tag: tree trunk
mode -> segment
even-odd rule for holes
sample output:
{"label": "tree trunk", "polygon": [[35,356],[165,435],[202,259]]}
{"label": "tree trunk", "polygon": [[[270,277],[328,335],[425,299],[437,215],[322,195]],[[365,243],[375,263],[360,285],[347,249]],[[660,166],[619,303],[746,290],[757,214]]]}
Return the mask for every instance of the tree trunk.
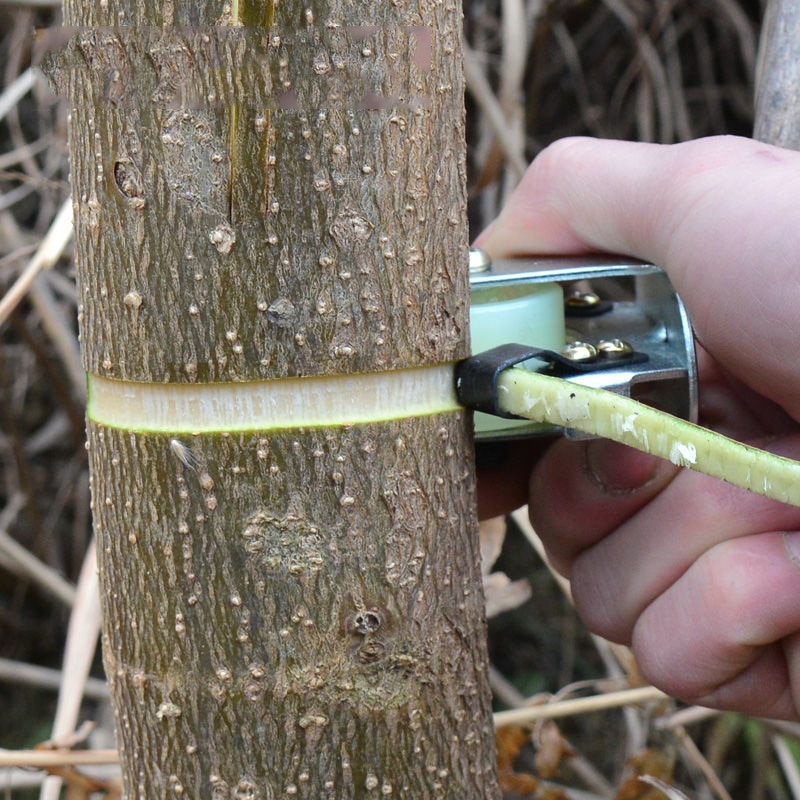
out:
{"label": "tree trunk", "polygon": [[[324,416],[315,404],[333,375],[393,375],[436,383],[466,351],[468,308],[459,6],[435,0],[358,4],[343,0],[238,4],[67,0],[64,21],[78,31],[60,59],[60,84],[72,105],[70,136],[82,339],[90,392],[88,431],[104,616],[104,658],[115,704],[126,797],[267,798],[497,798],[468,419],[448,399],[451,388],[438,386],[411,418],[389,390],[371,407],[349,395]],[[269,400],[278,384],[289,386],[288,421],[266,421],[243,409]],[[165,405],[132,411],[135,396],[158,391]]]}
{"label": "tree trunk", "polygon": [[800,149],[800,7],[795,0],[770,0],[767,5],[761,30],[756,77],[754,138],[776,145],[792,149]]}

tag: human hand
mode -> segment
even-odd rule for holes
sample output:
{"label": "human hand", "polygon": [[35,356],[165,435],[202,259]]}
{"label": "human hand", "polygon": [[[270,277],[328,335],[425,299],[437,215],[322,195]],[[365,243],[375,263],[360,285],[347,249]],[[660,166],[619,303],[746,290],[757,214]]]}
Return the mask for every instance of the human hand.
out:
{"label": "human hand", "polygon": [[[504,474],[504,498],[515,499],[527,488],[532,519],[555,567],[570,578],[577,607],[590,628],[613,640],[631,644],[644,675],[667,692],[691,702],[773,717],[798,718],[800,711],[800,633],[800,509],[776,503],[606,441],[577,443],[560,440],[547,450],[529,471],[519,466],[513,485]],[[733,137],[720,137],[667,146],[577,139],[561,141],[538,156],[499,219],[475,242],[494,257],[529,254],[575,254],[601,251],[633,255],[664,267],[686,305],[700,341],[701,424],[789,457],[800,459],[800,361],[795,357],[800,293],[800,154]],[[494,484],[482,477],[478,486],[486,509]]]}

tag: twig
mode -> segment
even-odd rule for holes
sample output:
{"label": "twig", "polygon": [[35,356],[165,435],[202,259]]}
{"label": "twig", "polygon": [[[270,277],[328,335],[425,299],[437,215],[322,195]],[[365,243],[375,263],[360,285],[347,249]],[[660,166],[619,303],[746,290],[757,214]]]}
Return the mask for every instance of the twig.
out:
{"label": "twig", "polygon": [[[70,619],[63,665],[64,680],[59,695],[52,736],[55,740],[75,729],[100,631],[101,616],[95,545],[93,540],[87,551],[79,579],[76,599]],[[61,779],[54,777],[43,784],[40,800],[57,800],[61,786]]]}
{"label": "twig", "polygon": [[[522,533],[547,566],[551,574],[561,588],[568,600],[572,603],[571,589],[568,581],[552,569],[547,559],[543,544],[533,528],[528,518],[527,508],[523,507],[512,512],[511,516]],[[592,639],[605,666],[612,678],[623,678],[623,671],[619,665],[622,661],[619,650],[629,653],[627,649],[610,643],[606,640],[593,635]],[[626,725],[628,732],[629,754],[636,752],[642,747],[647,736],[641,720],[634,710],[626,707],[623,711]]]}
{"label": "twig", "polygon": [[543,14],[545,10],[545,0],[528,0],[525,12],[525,21],[526,27],[529,32],[533,32],[535,29],[539,19]]}
{"label": "twig", "polygon": [[5,6],[10,6],[38,8],[56,8],[61,6],[61,0],[0,0],[0,7]]}
{"label": "twig", "polygon": [[83,744],[95,727],[95,722],[86,719],[77,729],[71,729],[63,734],[59,735],[39,744],[36,749],[65,750],[72,750]]}
{"label": "twig", "polygon": [[[524,162],[525,142],[524,119],[524,108],[522,102],[522,88],[528,52],[528,29],[525,23],[525,11],[522,0],[502,0],[501,26],[502,32],[502,43],[498,100],[507,122],[506,127],[515,144],[514,150]],[[512,165],[512,175],[510,180],[504,181],[503,194],[503,203],[519,181],[520,177]]]}
{"label": "twig", "polygon": [[740,43],[740,50],[747,75],[752,79],[754,78],[757,56],[757,37],[754,26],[742,9],[734,0],[716,0],[716,4],[723,13],[727,15]]}
{"label": "twig", "polygon": [[114,764],[119,763],[119,756],[116,749],[104,749],[102,750],[72,751],[66,750],[0,750],[0,767],[29,767],[47,769],[70,766],[81,766],[101,764]]}
{"label": "twig", "polygon": [[489,682],[492,692],[497,699],[507,706],[515,708],[520,707],[524,707],[526,699],[506,677],[494,666],[490,664],[489,671]]}
{"label": "twig", "polygon": [[[701,77],[698,91],[709,119],[706,123],[714,130],[724,130],[724,113],[720,88],[714,78],[714,49],[711,44],[706,30],[701,25],[694,25],[691,29],[691,37],[694,43],[694,50],[697,68]],[[692,98],[692,90],[684,92],[690,102]]]}
{"label": "twig", "polygon": [[[614,788],[591,762],[587,757],[578,754],[568,758],[567,763],[569,768],[584,785],[592,791],[594,797],[611,798],[615,796]],[[569,790],[574,793],[574,788]]]}
{"label": "twig", "polygon": [[0,95],[0,120],[2,120],[8,113],[19,101],[24,96],[32,89],[36,82],[37,78],[37,74],[36,70],[32,68],[28,68],[23,72],[10,84],[6,88]]}
{"label": "twig", "polygon": [[666,75],[672,97],[673,117],[679,140],[691,139],[693,134],[686,98],[683,89],[683,66],[680,54],[678,36],[675,24],[668,10],[665,10],[661,37],[664,41],[666,68]]}
{"label": "twig", "polygon": [[527,57],[528,41],[528,30],[525,24],[525,11],[522,0],[502,0],[501,24],[502,28],[502,41],[499,98],[500,105],[507,116],[518,115],[521,110],[519,94],[524,76]]}
{"label": "twig", "polygon": [[494,714],[495,727],[499,728],[511,725],[527,724],[542,719],[552,719],[618,708],[639,703],[667,700],[669,696],[655,687],[647,686],[607,693],[584,698],[566,700],[518,709],[498,712]]}
{"label": "twig", "polygon": [[[638,672],[633,655],[629,649],[613,643],[592,633],[592,641],[602,661],[609,676],[613,679],[623,679],[628,683],[632,682],[631,678],[638,677]],[[627,756],[632,756],[637,753],[645,746],[647,739],[647,727],[641,715],[634,709],[630,707],[624,707],[623,713],[627,734]],[[623,651],[627,658],[627,665],[622,656]],[[631,673],[633,668],[637,673],[634,677]]]}
{"label": "twig", "polygon": [[35,183],[31,181],[22,184],[4,194],[0,195],[0,211],[3,211],[14,206],[22,200],[35,192],[40,187]]}
{"label": "twig", "polygon": [[478,63],[478,57],[465,41],[463,44],[465,80],[468,89],[483,112],[489,125],[497,139],[510,166],[515,173],[515,179],[519,180],[525,172],[527,165],[524,158],[517,148],[517,144],[508,131],[508,124],[502,109]]}
{"label": "twig", "polygon": [[800,723],[783,720],[767,719],[762,719],[761,722],[767,728],[781,734],[786,738],[791,738],[800,741]]}
{"label": "twig", "polygon": [[44,328],[59,354],[70,380],[75,397],[84,402],[86,398],[86,378],[82,365],[78,340],[69,321],[55,298],[51,289],[43,274],[37,274],[30,285],[30,300],[38,313]]}
{"label": "twig", "polygon": [[665,72],[653,43],[642,33],[634,12],[620,0],[601,0],[629,32],[637,46],[638,54],[646,67],[652,82],[652,92],[658,105],[660,121],[659,141],[666,142],[673,141],[672,111],[669,100],[670,94],[668,81]]}
{"label": "twig", "polygon": [[56,411],[45,423],[28,437],[23,446],[25,456],[35,456],[47,450],[57,444],[61,444],[71,429],[69,419],[64,411]]}
{"label": "twig", "polygon": [[781,766],[793,800],[800,800],[800,771],[796,760],[785,738],[778,735],[774,735],[770,737],[771,742]]}
{"label": "twig", "polygon": [[685,757],[699,769],[711,789],[720,800],[733,800],[712,766],[699,749],[693,740],[683,728],[675,728],[674,734]]}
{"label": "twig", "polygon": [[0,301],[0,327],[5,322],[11,312],[17,305],[28,290],[34,279],[41,269],[51,267],[59,259],[72,235],[72,208],[71,199],[67,197],[55,218],[48,232],[31,260],[12,286]]}
{"label": "twig", "polygon": [[[59,670],[49,668],[5,658],[0,658],[0,681],[8,683],[31,686],[37,688],[51,690],[58,690],[63,680],[63,673]],[[104,680],[97,678],[88,678],[84,687],[84,696],[94,699],[106,699],[109,695],[107,686]]]}
{"label": "twig", "polygon": [[720,714],[719,710],[698,706],[689,706],[691,707],[682,708],[669,715],[664,716],[654,721],[654,728],[661,730],[667,730],[703,722]]}
{"label": "twig", "polygon": [[[5,65],[5,76],[8,83],[25,73],[23,69],[27,64],[29,56],[26,45],[29,34],[34,25],[34,11],[23,7],[15,14],[9,31],[7,57]],[[19,103],[8,106],[5,122],[11,145],[23,151],[27,143],[25,130],[21,120],[27,113],[20,114]],[[26,156],[19,161],[26,175],[38,184],[44,184],[46,177],[35,158]],[[40,199],[43,204],[47,201],[41,194]]]}
{"label": "twig", "polygon": [[5,556],[18,574],[29,578],[66,605],[71,607],[75,601],[76,591],[74,586],[37,558],[8,534],[7,529],[11,524],[25,504],[24,496],[18,492],[11,496],[8,504],[0,515],[0,556]]}
{"label": "twig", "polygon": [[583,123],[589,131],[595,134],[600,134],[597,124],[598,113],[591,103],[591,98],[583,70],[581,66],[579,50],[566,25],[563,21],[556,21],[552,26],[552,33],[557,44],[560,49],[572,77],[577,103]]}
{"label": "twig", "polygon": [[0,257],[0,268],[4,269],[31,254],[37,249],[39,242],[17,247],[1,256]]}
{"label": "twig", "polygon": [[687,796],[673,787],[670,786],[656,777],[644,774],[637,779],[642,782],[655,787],[667,797],[671,800],[690,800]]}
{"label": "twig", "polygon": [[572,603],[572,596],[569,581],[561,575],[553,570],[548,560],[543,544],[534,530],[528,518],[527,511],[527,507],[523,507],[512,512],[511,516],[527,540],[548,568],[552,576],[567,599]]}
{"label": "twig", "polygon": [[16,164],[23,160],[46,150],[53,145],[54,140],[53,136],[48,134],[35,141],[0,155],[0,169],[7,169],[8,167]]}
{"label": "twig", "polygon": [[[12,791],[16,789],[37,789],[47,778],[49,773],[41,771],[35,771],[30,768],[6,767],[0,769],[0,786],[5,791]],[[84,773],[91,771],[91,777],[97,780],[114,781],[119,779],[120,771],[118,763],[111,763],[99,765],[92,765],[88,768],[83,768]],[[77,797],[85,797],[85,795]]]}
{"label": "twig", "polygon": [[[613,789],[599,772],[588,760],[573,747],[573,754],[569,758],[569,766],[572,771],[583,783],[600,797],[613,797]],[[489,681],[494,695],[503,702],[515,709],[526,707],[526,698],[494,667],[490,665]]]}

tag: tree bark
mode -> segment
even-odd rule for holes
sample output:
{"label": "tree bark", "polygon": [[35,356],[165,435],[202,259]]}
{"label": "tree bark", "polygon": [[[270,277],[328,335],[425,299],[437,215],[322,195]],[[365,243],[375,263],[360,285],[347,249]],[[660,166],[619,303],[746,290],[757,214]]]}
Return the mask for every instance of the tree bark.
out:
{"label": "tree bark", "polygon": [[754,139],[792,149],[800,149],[800,8],[794,0],[770,0],[767,6],[761,31],[756,76]]}
{"label": "tree bark", "polygon": [[[203,393],[209,385],[265,381],[304,376],[312,393],[321,376],[435,366],[465,356],[468,321],[460,7],[436,0],[359,4],[344,0],[237,4],[66,0],[65,22],[77,31],[61,58],[58,82],[71,101],[71,152],[82,341],[88,375],[118,381],[122,405],[127,387],[156,384]],[[104,658],[116,709],[126,797],[269,798],[497,798],[468,418],[456,411],[378,423],[253,431],[226,418],[217,429],[181,434],[192,421],[176,420],[175,431],[127,428],[91,420],[88,431],[104,616]]]}

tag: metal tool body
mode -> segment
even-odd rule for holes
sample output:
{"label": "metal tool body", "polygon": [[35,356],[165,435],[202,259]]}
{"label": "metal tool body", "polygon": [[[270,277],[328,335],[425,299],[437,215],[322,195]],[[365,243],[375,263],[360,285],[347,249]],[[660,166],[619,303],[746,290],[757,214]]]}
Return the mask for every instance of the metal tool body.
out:
{"label": "metal tool body", "polygon": [[[540,371],[556,371],[562,378],[627,395],[694,422],[697,416],[697,377],[693,334],[688,316],[666,274],[655,265],[611,257],[570,257],[490,260],[479,251],[471,260],[470,276],[472,304],[473,352],[480,352],[505,341],[553,351],[552,341],[561,337],[561,331],[551,331],[559,322],[548,322],[546,331],[532,335],[550,340],[546,343],[529,340],[506,328],[505,319],[513,326],[514,315],[500,309],[507,295],[512,305],[529,290],[535,294],[542,285],[559,285],[563,292],[563,357],[525,362],[525,366]],[[514,421],[481,423],[482,415],[476,415],[476,439],[494,440],[564,432],[551,427]],[[484,341],[486,326],[479,316],[490,310],[501,323],[491,323],[490,341]],[[592,345],[587,351],[574,347],[576,343]],[[592,353],[601,344],[600,352]]]}

